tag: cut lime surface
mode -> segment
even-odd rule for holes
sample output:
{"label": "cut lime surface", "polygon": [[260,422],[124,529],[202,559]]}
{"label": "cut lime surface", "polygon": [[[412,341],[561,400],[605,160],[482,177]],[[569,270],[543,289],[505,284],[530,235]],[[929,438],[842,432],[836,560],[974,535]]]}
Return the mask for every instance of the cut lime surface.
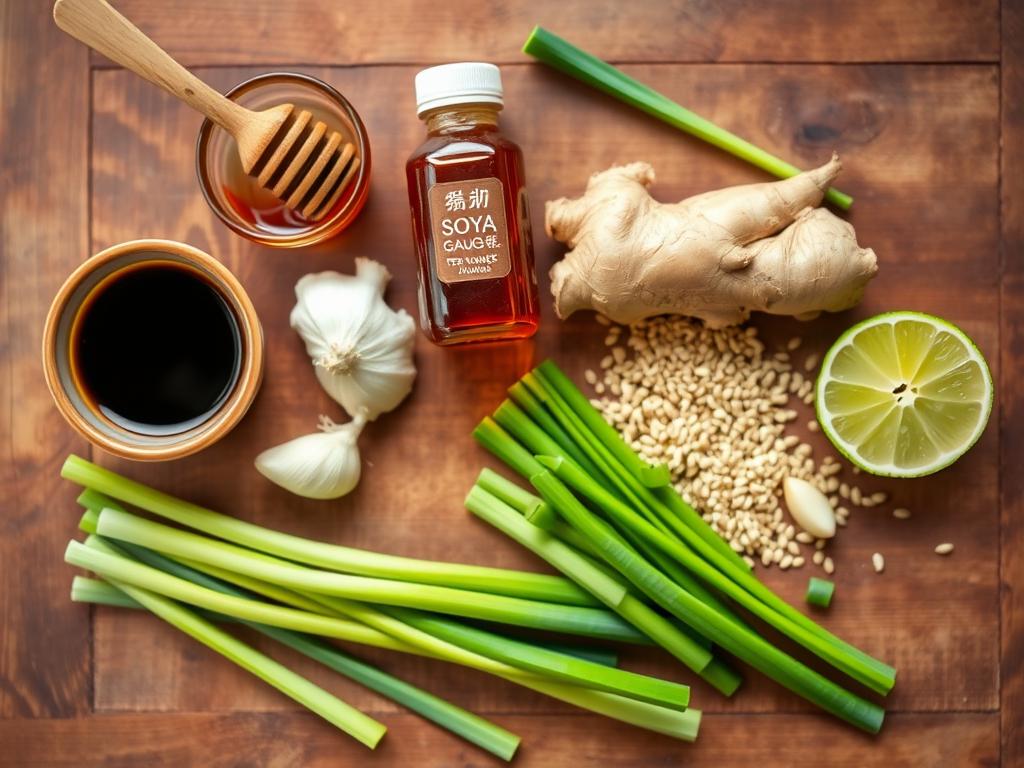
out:
{"label": "cut lime surface", "polygon": [[966,452],[978,440],[990,416],[993,398],[992,378],[984,358],[969,337],[953,324],[925,313],[902,311],[878,315],[853,326],[838,339],[825,356],[816,385],[816,412],[822,429],[834,445],[856,465],[873,474],[904,477],[927,475],[946,467]]}

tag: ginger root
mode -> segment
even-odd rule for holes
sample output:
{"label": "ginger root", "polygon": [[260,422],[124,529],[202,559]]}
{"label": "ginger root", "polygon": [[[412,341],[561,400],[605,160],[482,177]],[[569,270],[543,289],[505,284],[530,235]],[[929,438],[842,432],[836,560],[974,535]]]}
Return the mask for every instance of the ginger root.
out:
{"label": "ginger root", "polygon": [[545,224],[548,235],[571,248],[563,260],[554,264],[550,273],[557,314],[563,319],[580,309],[592,309],[622,324],[661,314],[683,314],[701,318],[712,328],[744,322],[753,310],[810,319],[824,311],[840,311],[854,306],[878,268],[873,250],[859,247],[851,224],[816,206],[842,167],[836,155],[826,165],[782,181],[733,187],[701,194],[671,205],[655,201],[646,189],[654,180],[654,168],[642,161],[593,174],[582,197],[547,202]]}

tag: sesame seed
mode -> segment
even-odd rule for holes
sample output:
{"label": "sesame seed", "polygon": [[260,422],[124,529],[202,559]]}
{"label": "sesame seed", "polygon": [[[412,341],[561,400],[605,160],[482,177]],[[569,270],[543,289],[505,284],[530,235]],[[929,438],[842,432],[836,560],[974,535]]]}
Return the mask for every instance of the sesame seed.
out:
{"label": "sesame seed", "polygon": [[947,555],[953,552],[954,546],[952,543],[943,543],[936,546],[934,550],[936,554],[943,555]]}
{"label": "sesame seed", "polygon": [[881,553],[875,552],[871,558],[873,567],[876,573],[882,573],[885,567],[885,563],[883,555]]}
{"label": "sesame seed", "polygon": [[[799,338],[790,339],[783,352],[767,350],[754,327],[710,329],[700,322],[681,316],[662,316],[624,327],[599,316],[597,322],[608,329],[605,340],[609,347],[598,365],[583,374],[598,396],[594,405],[645,460],[668,465],[673,486],[731,548],[752,563],[781,565],[788,556],[790,568],[803,558],[800,545],[814,545],[817,564],[834,568],[821,550],[826,543],[794,528],[781,502],[783,480],[790,475],[805,480],[827,494],[834,509],[851,494],[849,484],[839,482],[845,466],[832,456],[815,457],[816,447],[802,438],[821,429],[806,405],[814,400],[814,383],[808,371],[817,366],[818,354],[800,355],[804,370],[796,370],[790,355],[803,345]],[[792,434],[801,423],[808,430]]]}

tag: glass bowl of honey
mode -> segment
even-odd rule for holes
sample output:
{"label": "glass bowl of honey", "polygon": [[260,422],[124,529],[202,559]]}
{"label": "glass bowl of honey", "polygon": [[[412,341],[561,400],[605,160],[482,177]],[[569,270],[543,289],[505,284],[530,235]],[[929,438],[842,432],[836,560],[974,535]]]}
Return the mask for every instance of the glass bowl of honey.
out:
{"label": "glass bowl of honey", "polygon": [[328,213],[317,221],[312,221],[291,209],[243,171],[235,141],[228,133],[207,119],[201,127],[197,144],[197,171],[203,193],[209,206],[228,227],[245,238],[271,247],[290,248],[311,245],[335,236],[351,224],[365,204],[368,194],[370,171],[370,149],[364,125],[351,104],[333,87],[312,76],[294,73],[273,72],[257,76],[234,87],[226,95],[234,101],[252,110],[259,110],[286,103],[311,111],[314,120],[323,120],[330,130],[338,131],[346,142],[352,143],[359,167]]}

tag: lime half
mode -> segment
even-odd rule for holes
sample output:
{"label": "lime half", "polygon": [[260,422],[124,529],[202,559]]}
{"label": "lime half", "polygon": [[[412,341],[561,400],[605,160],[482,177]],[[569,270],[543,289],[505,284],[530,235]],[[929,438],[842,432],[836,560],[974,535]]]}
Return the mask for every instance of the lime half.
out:
{"label": "lime half", "polygon": [[968,336],[951,323],[927,314],[905,311],[877,315],[854,326],[840,337],[825,356],[816,385],[816,412],[822,429],[837,449],[856,465],[873,474],[902,477],[927,475],[946,467],[967,451],[980,437],[990,416],[993,398],[992,377],[983,356]]}

